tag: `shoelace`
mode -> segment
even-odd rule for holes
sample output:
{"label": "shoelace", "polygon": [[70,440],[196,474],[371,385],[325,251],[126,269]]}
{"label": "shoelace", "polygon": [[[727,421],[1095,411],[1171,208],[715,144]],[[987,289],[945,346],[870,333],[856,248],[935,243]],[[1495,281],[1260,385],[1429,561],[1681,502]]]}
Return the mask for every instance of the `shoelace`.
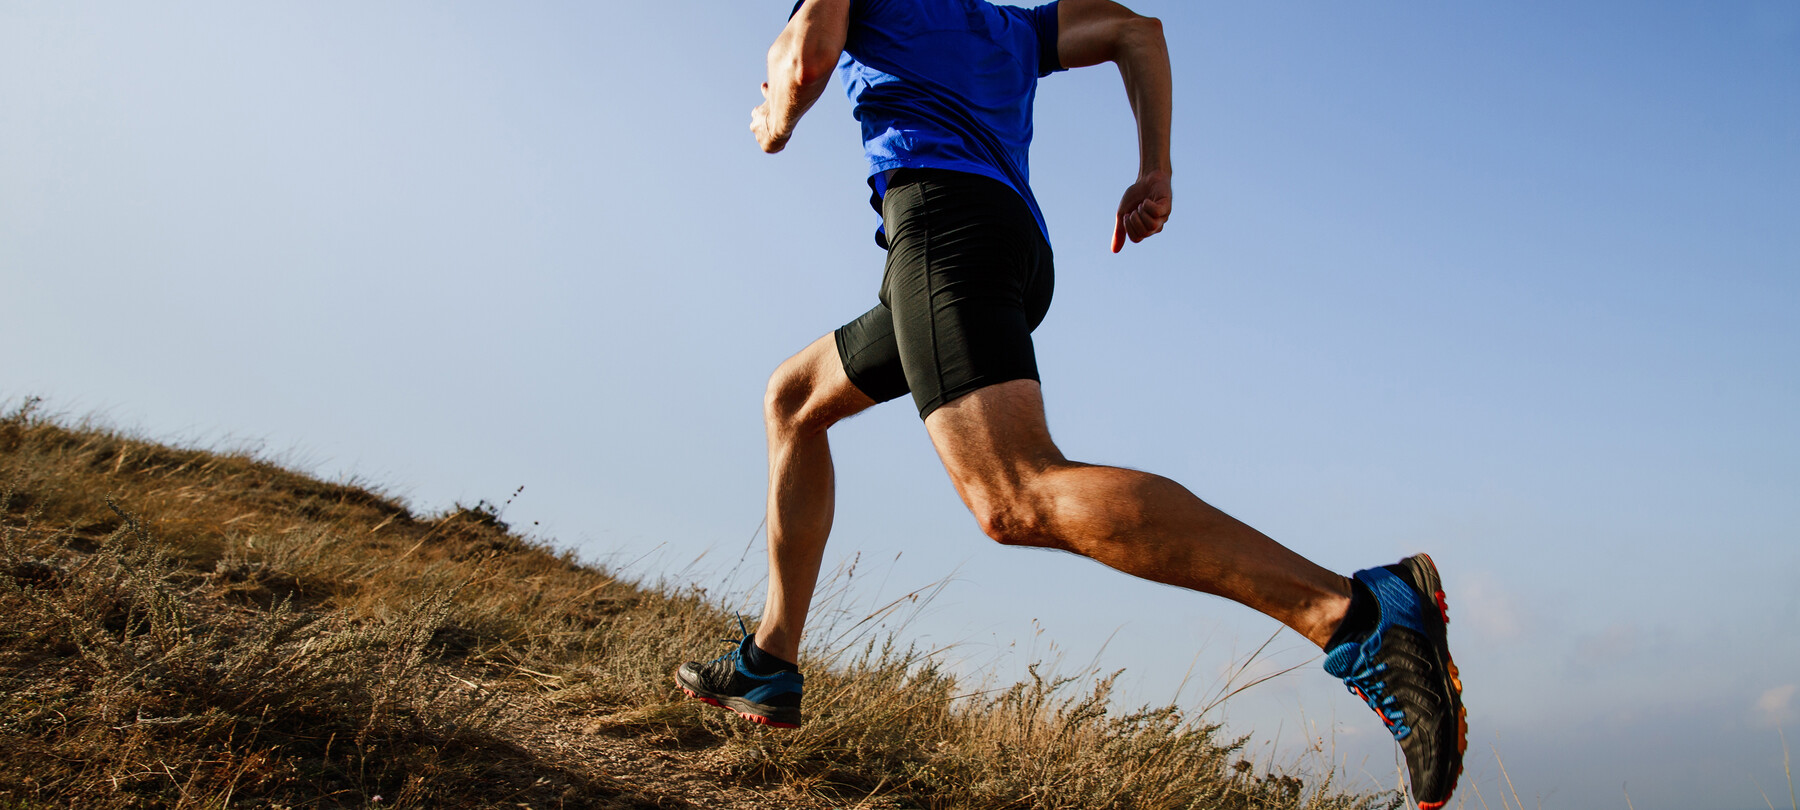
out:
{"label": "shoelace", "polygon": [[728,660],[734,660],[740,659],[743,639],[750,635],[742,615],[737,613],[736,617],[743,635],[736,639],[724,638],[720,642],[732,646],[731,650],[708,663],[716,663]]}
{"label": "shoelace", "polygon": [[[1397,698],[1386,694],[1385,680],[1377,677],[1390,669],[1386,663],[1379,663],[1371,667],[1365,667],[1355,672],[1344,680],[1349,691],[1357,696],[1382,717],[1395,739],[1400,740],[1410,735],[1412,729],[1405,721],[1405,711],[1399,707]],[[1370,639],[1379,647],[1379,635]]]}

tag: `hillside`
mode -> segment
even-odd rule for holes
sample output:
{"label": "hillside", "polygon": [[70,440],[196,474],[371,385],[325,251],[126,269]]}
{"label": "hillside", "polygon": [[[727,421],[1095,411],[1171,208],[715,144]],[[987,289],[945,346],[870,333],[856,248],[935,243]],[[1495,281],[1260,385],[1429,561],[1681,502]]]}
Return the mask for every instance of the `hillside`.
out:
{"label": "hillside", "polygon": [[917,651],[877,642],[833,660],[808,660],[808,726],[794,733],[766,729],[681,697],[668,675],[683,659],[720,652],[736,621],[698,591],[656,590],[514,533],[487,503],[426,515],[363,485],[323,482],[243,453],[176,448],[39,415],[30,400],[0,415],[0,808],[301,808],[361,807],[696,808],[1351,808],[1399,806],[1397,797],[1342,795],[1329,782],[1269,772],[1239,756],[1242,744],[1170,707],[1109,714],[1108,682],[1031,681],[971,696]]}

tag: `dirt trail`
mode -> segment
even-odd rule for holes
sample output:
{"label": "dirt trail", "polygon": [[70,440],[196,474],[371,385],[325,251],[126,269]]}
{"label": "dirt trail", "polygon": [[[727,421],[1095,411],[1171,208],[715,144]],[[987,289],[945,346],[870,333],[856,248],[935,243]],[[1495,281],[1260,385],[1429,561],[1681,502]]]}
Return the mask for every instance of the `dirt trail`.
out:
{"label": "dirt trail", "polygon": [[777,785],[755,785],[754,781],[737,776],[751,756],[734,756],[718,746],[688,747],[670,733],[630,729],[630,724],[609,718],[572,715],[548,701],[538,700],[523,709],[516,742],[558,768],[604,776],[622,791],[615,806],[633,808],[739,808],[746,810],[818,809],[836,807]]}

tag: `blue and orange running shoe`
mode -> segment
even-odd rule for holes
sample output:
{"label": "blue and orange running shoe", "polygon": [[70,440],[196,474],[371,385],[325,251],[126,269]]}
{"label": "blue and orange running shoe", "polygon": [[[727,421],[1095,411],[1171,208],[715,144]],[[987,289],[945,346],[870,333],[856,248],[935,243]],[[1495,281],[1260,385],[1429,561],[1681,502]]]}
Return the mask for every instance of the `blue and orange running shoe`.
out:
{"label": "blue and orange running shoe", "polygon": [[689,697],[733,711],[746,720],[777,728],[798,728],[804,720],[800,709],[804,680],[800,673],[786,670],[769,675],[754,674],[746,665],[744,652],[753,639],[740,618],[740,628],[745,634],[740,641],[723,640],[735,646],[729,652],[707,663],[685,662],[674,675],[679,685]]}
{"label": "blue and orange running shoe", "polygon": [[1429,556],[1419,553],[1396,564],[1357,572],[1354,576],[1372,592],[1381,612],[1376,627],[1362,638],[1343,642],[1328,650],[1324,668],[1376,711],[1402,748],[1406,759],[1414,798],[1420,810],[1437,810],[1446,804],[1461,774],[1467,734],[1466,716],[1461,697],[1462,683],[1446,644],[1447,605],[1438,572]]}

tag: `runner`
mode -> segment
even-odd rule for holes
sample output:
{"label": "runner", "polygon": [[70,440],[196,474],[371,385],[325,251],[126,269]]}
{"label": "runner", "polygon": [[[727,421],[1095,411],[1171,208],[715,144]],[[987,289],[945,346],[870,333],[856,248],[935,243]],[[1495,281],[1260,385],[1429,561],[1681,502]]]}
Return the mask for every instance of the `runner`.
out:
{"label": "runner", "polygon": [[861,125],[886,267],[875,307],[781,363],[769,383],[764,404],[770,463],[767,532],[770,566],[767,602],[758,629],[717,660],[680,666],[676,680],[689,695],[769,726],[799,727],[804,681],[795,662],[834,513],[834,475],[826,433],[833,423],[909,393],[957,490],[987,535],[1000,543],[1067,550],[1144,579],[1224,596],[1280,621],[1327,651],[1325,667],[1377,712],[1405,752],[1415,799],[1424,810],[1443,807],[1457,782],[1466,738],[1460,679],[1446,647],[1444,594],[1432,560],[1422,554],[1346,577],[1328,571],[1199,499],[1170,479],[1138,471],[1073,462],[1062,455],[1047,432],[1031,334],[1048,310],[1054,281],[1052,245],[1029,183],[1027,156],[1037,80],[1061,70],[1111,63],[1119,68],[1138,127],[1139,173],[1122,196],[1113,224],[1112,251],[1160,233],[1171,212],[1170,69],[1160,23],[1108,0],[1063,0],[1032,9],[990,5],[982,0],[800,0],[769,52],[763,104],[752,110],[751,129],[764,152],[779,152],[836,71]]}

